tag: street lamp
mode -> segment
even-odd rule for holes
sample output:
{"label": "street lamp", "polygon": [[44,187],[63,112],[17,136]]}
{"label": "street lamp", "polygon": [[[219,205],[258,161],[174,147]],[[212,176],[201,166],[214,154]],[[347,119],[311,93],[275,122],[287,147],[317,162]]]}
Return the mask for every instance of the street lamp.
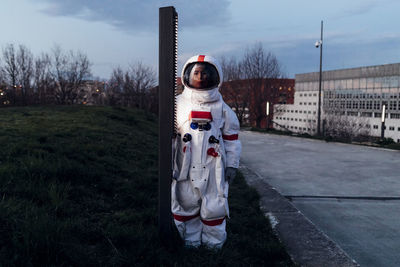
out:
{"label": "street lamp", "polygon": [[318,48],[320,48],[320,60],[319,79],[319,85],[318,104],[318,112],[317,131],[317,135],[320,136],[321,134],[321,110],[321,94],[322,76],[322,56],[323,38],[323,21],[321,21],[321,38],[315,43],[315,47]]}
{"label": "street lamp", "polygon": [[381,126],[381,141],[385,140],[384,139],[385,123],[385,112],[386,106],[384,105],[383,104],[382,109]]}
{"label": "street lamp", "polygon": [[270,104],[268,100],[266,103],[266,125],[268,131],[269,128],[269,106]]}

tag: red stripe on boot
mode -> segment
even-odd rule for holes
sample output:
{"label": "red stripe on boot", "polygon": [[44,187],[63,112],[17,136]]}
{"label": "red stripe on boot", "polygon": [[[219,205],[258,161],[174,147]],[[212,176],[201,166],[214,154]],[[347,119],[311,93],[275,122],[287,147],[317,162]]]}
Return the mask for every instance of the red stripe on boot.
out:
{"label": "red stripe on boot", "polygon": [[174,219],[181,222],[185,222],[190,220],[199,216],[199,214],[189,216],[185,216],[181,215],[173,214]]}
{"label": "red stripe on boot", "polygon": [[208,221],[201,219],[202,223],[208,226],[216,226],[222,224],[225,219],[226,218],[221,218],[223,219],[220,219]]}
{"label": "red stripe on boot", "polygon": [[231,135],[224,135],[222,136],[224,140],[230,140],[228,141],[238,140],[238,134],[235,134]]}

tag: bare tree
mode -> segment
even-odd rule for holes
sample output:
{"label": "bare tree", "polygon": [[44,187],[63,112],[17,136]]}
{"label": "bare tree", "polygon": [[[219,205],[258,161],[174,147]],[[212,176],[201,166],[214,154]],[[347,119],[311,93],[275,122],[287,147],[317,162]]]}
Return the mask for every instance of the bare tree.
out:
{"label": "bare tree", "polygon": [[225,102],[229,105],[236,114],[238,118],[240,125],[243,125],[247,123],[248,112],[250,100],[249,89],[247,85],[247,82],[242,80],[243,72],[240,63],[233,57],[229,58],[221,57],[220,60],[224,78],[224,82],[220,89],[221,93],[224,97]]}
{"label": "bare tree", "polygon": [[33,92],[33,56],[30,50],[25,46],[19,45],[17,49],[15,48],[14,44],[8,44],[3,50],[4,65],[2,68],[2,72],[8,85],[10,89],[8,93],[10,96],[11,102],[13,105],[18,104],[26,105],[32,102]]}
{"label": "bare tree", "polygon": [[121,105],[122,103],[122,94],[125,81],[124,80],[124,75],[123,70],[119,67],[118,67],[114,69],[109,80],[107,83],[106,90],[106,97],[108,105],[114,106],[115,105]]}
{"label": "bare tree", "polygon": [[236,114],[238,118],[240,125],[245,125],[247,122],[249,110],[250,100],[249,88],[248,88],[246,80],[231,80],[233,81],[224,82],[221,87],[220,91],[224,98],[224,100],[232,109]]}
{"label": "bare tree", "polygon": [[232,81],[239,80],[243,78],[243,72],[241,67],[241,63],[236,60],[236,57],[232,57],[228,58],[224,57],[221,57],[220,60],[221,67],[223,72],[223,76],[224,82],[227,81]]}
{"label": "bare tree", "polygon": [[257,127],[261,127],[261,122],[265,115],[266,114],[265,109],[267,101],[272,102],[272,98],[276,97],[277,92],[272,91],[278,89],[270,83],[275,79],[280,78],[282,75],[280,64],[274,54],[266,52],[261,44],[256,44],[253,48],[247,50],[240,67],[243,69],[243,77],[247,80],[251,101],[251,107],[249,110],[252,121],[255,121]]}
{"label": "bare tree", "polygon": [[88,59],[86,55],[80,52],[76,52],[70,51],[67,53],[63,52],[60,47],[56,46],[53,51],[53,58],[51,74],[55,82],[56,86],[55,93],[55,97],[56,101],[60,104],[72,104],[76,102],[80,95],[80,89],[84,83],[84,79],[91,75],[90,66],[91,64]]}
{"label": "bare tree", "polygon": [[323,119],[324,123],[325,136],[332,138],[335,140],[350,142],[356,140],[362,140],[366,138],[364,137],[370,136],[371,129],[367,119],[362,117],[354,116],[350,116],[346,115],[344,111],[337,109],[330,108],[324,115]]}
{"label": "bare tree", "polygon": [[25,105],[29,104],[33,102],[33,74],[34,70],[33,65],[33,55],[29,49],[23,45],[19,45],[19,48],[17,54],[16,60],[18,72],[17,78],[17,82],[19,86],[20,90],[22,104]]}
{"label": "bare tree", "polygon": [[3,71],[0,68],[0,106],[3,105],[7,105],[7,104],[9,100],[7,98],[7,94],[8,88],[5,80]]}
{"label": "bare tree", "polygon": [[146,108],[145,104],[146,98],[148,94],[150,89],[154,87],[156,82],[156,77],[155,73],[151,67],[145,66],[140,62],[130,66],[126,80],[127,84],[129,84],[129,91],[133,99],[131,99],[135,106],[141,109],[145,109]]}
{"label": "bare tree", "polygon": [[13,44],[8,44],[3,50],[3,55],[4,67],[1,69],[4,74],[5,79],[8,85],[10,86],[11,90],[9,90],[8,94],[10,95],[10,99],[12,104],[15,105],[17,101],[17,81],[19,73],[18,67],[17,65],[16,54],[15,49]]}
{"label": "bare tree", "polygon": [[42,54],[41,56],[35,59],[34,68],[34,83],[36,88],[35,92],[37,97],[37,102],[41,104],[48,104],[54,102],[54,89],[55,85],[51,73],[51,57],[47,54]]}

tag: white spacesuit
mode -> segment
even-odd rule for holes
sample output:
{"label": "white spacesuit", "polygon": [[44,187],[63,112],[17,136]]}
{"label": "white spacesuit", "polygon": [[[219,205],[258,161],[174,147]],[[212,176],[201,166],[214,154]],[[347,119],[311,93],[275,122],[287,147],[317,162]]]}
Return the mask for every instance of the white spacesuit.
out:
{"label": "white spacesuit", "polygon": [[226,239],[225,218],[229,217],[228,198],[229,179],[233,179],[239,164],[241,149],[241,144],[238,138],[238,134],[240,127],[236,115],[223,100],[218,90],[222,83],[222,71],[215,59],[209,56],[199,55],[189,59],[184,66],[182,73],[183,93],[177,97],[177,126],[178,134],[175,140],[173,177],[171,194],[172,202],[171,206],[175,224],[186,245],[196,247],[203,244],[211,248],[221,248]]}

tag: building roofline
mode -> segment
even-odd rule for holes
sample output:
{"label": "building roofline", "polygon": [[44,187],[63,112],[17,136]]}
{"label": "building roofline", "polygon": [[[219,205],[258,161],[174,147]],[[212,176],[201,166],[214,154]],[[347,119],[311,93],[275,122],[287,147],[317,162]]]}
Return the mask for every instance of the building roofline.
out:
{"label": "building roofline", "polygon": [[[378,65],[342,69],[323,71],[322,76],[322,80],[335,80],[340,79],[363,78],[389,76],[400,75],[400,63],[394,63],[390,64]],[[296,83],[300,82],[304,82],[319,81],[319,72],[313,72],[309,73],[296,74],[295,77]]]}

